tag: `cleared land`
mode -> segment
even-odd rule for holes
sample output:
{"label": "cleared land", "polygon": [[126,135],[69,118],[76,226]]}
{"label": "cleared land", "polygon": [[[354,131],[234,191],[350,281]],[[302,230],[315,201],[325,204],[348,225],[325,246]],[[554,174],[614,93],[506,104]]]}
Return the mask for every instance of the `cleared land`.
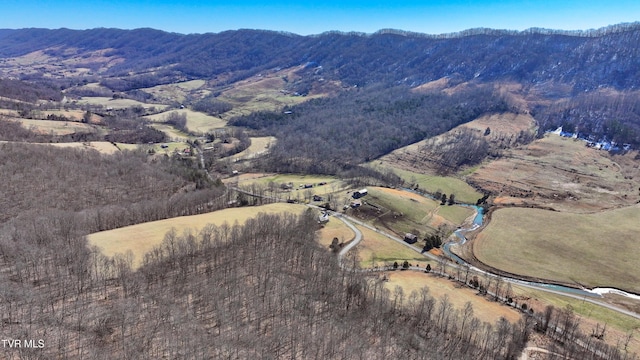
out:
{"label": "cleared land", "polygon": [[[295,73],[304,67],[300,66],[277,71],[262,73],[236,83],[231,88],[225,89],[221,92],[219,99],[233,105],[233,110],[224,114],[225,119],[240,115],[245,115],[257,111],[278,111],[287,106],[292,106],[322,95],[297,96],[286,90],[288,84],[294,82],[301,77]],[[338,86],[329,84],[329,88],[334,88]],[[323,89],[329,93],[333,89]]]}
{"label": "cleared land", "polygon": [[419,292],[424,286],[428,287],[430,293],[434,298],[439,299],[446,295],[449,301],[456,309],[461,311],[467,301],[472,303],[474,310],[474,316],[485,322],[495,323],[501,316],[513,323],[517,322],[520,318],[521,314],[512,308],[496,302],[489,301],[482,297],[477,295],[477,291],[464,287],[453,281],[440,277],[436,275],[411,271],[395,271],[387,273],[389,281],[384,286],[390,290],[392,298],[395,288],[398,286],[403,289],[406,304],[412,291]]}
{"label": "cleared land", "polygon": [[209,132],[215,129],[224,128],[227,124],[225,120],[199,112],[194,111],[187,109],[176,109],[165,112],[146,116],[144,117],[155,122],[164,122],[171,113],[181,114],[185,114],[187,119],[186,127],[192,132],[201,133]]}
{"label": "cleared land", "polygon": [[160,123],[156,123],[149,125],[152,127],[165,133],[170,140],[176,142],[184,142],[192,137],[187,134],[182,132],[174,128],[173,126]]}
{"label": "cleared land", "polygon": [[640,256],[640,244],[636,241],[640,230],[640,204],[631,207],[591,214],[562,213],[538,209],[513,208],[499,209],[493,213],[491,221],[473,242],[474,253],[479,260],[493,267],[512,273],[582,285],[589,287],[614,287],[640,294],[640,269],[637,264],[637,260]]}
{"label": "cleared land", "polygon": [[175,101],[180,102],[184,102],[188,95],[192,94],[206,85],[206,80],[192,80],[173,84],[160,85],[144,89],[142,90],[153,95],[157,99],[161,101],[173,102]]}
{"label": "cleared land", "polygon": [[97,233],[88,235],[88,244],[98,246],[105,255],[112,256],[118,253],[124,254],[131,249],[134,256],[134,267],[140,266],[145,253],[151,250],[155,246],[161,244],[166,233],[175,228],[177,235],[182,235],[184,231],[190,231],[197,232],[209,223],[219,226],[225,223],[232,225],[237,221],[241,225],[248,219],[254,217],[259,213],[280,213],[287,212],[300,214],[306,209],[304,205],[276,203],[260,206],[252,207],[232,208],[204,214],[160,220]]}
{"label": "cleared land", "polygon": [[[347,200],[346,194],[338,194],[348,187],[342,180],[329,176],[286,174],[241,174],[240,176],[227,179],[225,182],[233,182],[238,181],[239,186],[249,186],[253,184],[267,188],[272,186],[275,192],[275,196],[284,199],[295,199],[301,201],[313,194],[324,196],[328,194],[335,194],[335,196],[341,196],[340,204]],[[291,190],[281,190],[284,185],[290,186]],[[313,185],[309,188],[304,188],[306,185]],[[323,185],[318,185],[321,183],[326,183]]]}
{"label": "cleared land", "polygon": [[338,238],[340,243],[346,243],[352,240],[355,235],[353,231],[342,221],[336,218],[330,217],[330,219],[318,232],[318,242],[324,247],[328,249],[332,242],[333,238]]}
{"label": "cleared land", "polygon": [[[121,149],[108,142],[75,142],[71,143],[29,143],[33,146],[48,146],[64,148],[88,149],[99,151],[99,152],[107,155],[116,153]],[[6,141],[0,141],[0,143],[11,143]]]}
{"label": "cleared land", "polygon": [[432,268],[434,266],[434,262],[420,254],[376,232],[361,226],[356,226],[363,233],[363,239],[355,248],[359,262],[360,268],[372,268],[390,266],[397,261],[400,267],[405,260],[414,266],[425,267],[427,263],[431,263]]}
{"label": "cleared land", "polygon": [[261,154],[265,153],[271,146],[275,145],[276,139],[276,138],[271,136],[267,137],[251,137],[251,145],[246,149],[241,152],[230,157],[232,159],[250,159]]}
{"label": "cleared land", "polygon": [[376,169],[383,170],[387,169],[392,171],[403,179],[408,186],[417,185],[419,190],[433,193],[440,191],[448,196],[455,193],[455,197],[458,202],[475,204],[478,199],[482,198],[483,194],[478,191],[464,181],[458,178],[449,176],[440,176],[421,173],[403,168],[401,165],[391,160],[389,155],[386,156],[367,165]]}
{"label": "cleared land", "polygon": [[128,99],[114,99],[110,97],[84,97],[78,100],[73,100],[79,104],[101,105],[106,108],[121,109],[136,106],[141,106],[146,109],[154,108],[158,110],[164,110],[168,105],[158,104],[152,104],[144,103],[139,101]]}
{"label": "cleared land", "polygon": [[19,122],[23,127],[35,132],[44,134],[67,135],[81,132],[96,133],[100,130],[89,124],[69,121],[36,120],[28,119],[15,119],[14,121]]}
{"label": "cleared land", "polygon": [[502,158],[484,164],[468,177],[469,181],[480,187],[496,194],[495,203],[503,204],[529,205],[552,208],[563,211],[578,212],[593,212],[637,203],[640,198],[636,179],[640,176],[640,170],[635,159],[637,152],[624,155],[613,156],[604,151],[587,147],[585,142],[548,134],[543,138],[535,141],[524,147],[507,151]]}
{"label": "cleared land", "polygon": [[387,228],[402,236],[408,232],[414,233],[419,232],[415,235],[423,236],[428,233],[433,233],[440,226],[451,228],[457,227],[474,214],[474,211],[470,208],[459,206],[441,206],[439,202],[408,191],[388,188],[368,187],[369,195],[362,199],[366,203],[357,209],[351,210],[352,214],[371,222],[375,226]]}

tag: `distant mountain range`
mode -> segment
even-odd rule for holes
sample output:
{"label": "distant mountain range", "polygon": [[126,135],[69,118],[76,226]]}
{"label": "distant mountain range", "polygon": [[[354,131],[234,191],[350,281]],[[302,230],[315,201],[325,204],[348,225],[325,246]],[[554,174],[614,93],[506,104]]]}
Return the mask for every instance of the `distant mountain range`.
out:
{"label": "distant mountain range", "polygon": [[[324,119],[329,116],[339,124],[344,124],[365,113],[372,122],[372,108],[384,124],[371,127],[399,132],[394,136],[384,135],[385,143],[360,151],[354,161],[365,160],[442,131],[485,111],[527,112],[534,116],[540,132],[561,126],[586,138],[610,141],[640,147],[640,23],[617,25],[587,32],[572,32],[536,29],[520,32],[485,29],[475,29],[453,34],[435,36],[385,29],[373,34],[329,32],[312,36],[302,36],[289,33],[257,30],[244,30],[185,35],[150,29],[125,30],[100,28],[91,30],[47,29],[0,30],[0,79],[6,79],[0,86],[0,95],[25,101],[33,97],[56,101],[62,89],[75,96],[111,96],[113,91],[136,99],[160,101],[144,90],[153,86],[197,79],[207,80],[207,89],[214,96],[239,81],[263,73],[295,68],[297,80],[286,89],[288,93],[335,95],[342,89],[360,89],[359,95],[347,95],[300,108],[296,120],[306,129],[312,116]],[[235,122],[274,135],[278,130],[263,124],[272,117],[262,115]],[[461,91],[458,97],[409,99],[425,92],[443,90],[447,96]],[[430,125],[410,132],[397,128],[399,123],[414,124],[420,119]],[[322,145],[334,140],[343,143],[345,139],[327,134],[313,138]],[[328,115],[329,109],[360,109],[358,114],[348,115],[344,110]],[[47,87],[27,91],[28,83]],[[472,86],[483,87],[483,91],[473,91]],[[203,94],[192,94],[192,102]],[[290,127],[297,127],[289,116]],[[81,87],[98,83],[100,87]],[[439,101],[441,109],[432,109]]]}
{"label": "distant mountain range", "polygon": [[[212,77],[222,74],[230,74],[232,80],[248,76],[267,69],[304,64],[322,67],[324,77],[341,81],[346,84],[362,86],[376,83],[416,85],[443,78],[461,82],[474,80],[482,82],[509,81],[529,85],[551,82],[569,85],[573,93],[608,87],[620,90],[634,90],[640,88],[640,23],[617,25],[589,32],[571,32],[536,29],[520,32],[480,29],[470,30],[456,34],[434,36],[391,30],[386,30],[371,34],[329,32],[313,36],[300,36],[295,34],[255,30],[242,30],[217,33],[183,35],[150,29],[123,30],[102,28],[89,30],[41,29],[0,30],[0,59],[18,57],[39,51],[62,60],[74,57],[84,59],[83,66],[91,59],[94,70],[103,75],[120,76],[162,69],[153,79],[146,78],[144,86],[167,82],[182,78],[190,79]],[[129,87],[138,87],[134,81]]]}

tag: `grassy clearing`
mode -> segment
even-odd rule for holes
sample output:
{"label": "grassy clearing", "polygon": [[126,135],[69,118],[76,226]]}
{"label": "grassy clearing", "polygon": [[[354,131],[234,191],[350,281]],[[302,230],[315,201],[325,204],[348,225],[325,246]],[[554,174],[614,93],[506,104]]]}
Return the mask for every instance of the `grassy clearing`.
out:
{"label": "grassy clearing", "polygon": [[434,262],[407,247],[392,240],[383,235],[364,227],[356,226],[363,233],[363,240],[355,247],[361,268],[370,268],[381,267],[391,265],[396,261],[401,264],[406,260],[410,263],[415,266],[425,267],[427,263],[431,263],[434,267]]}
{"label": "grassy clearing", "polygon": [[369,194],[364,200],[368,203],[379,207],[383,210],[376,216],[380,216],[378,221],[383,221],[397,232],[402,233],[419,231],[421,235],[432,232],[440,226],[445,225],[451,227],[456,227],[462,224],[464,220],[473,215],[473,210],[469,208],[457,206],[441,206],[439,202],[416,194],[408,191],[394,189],[370,187]]}
{"label": "grassy clearing", "polygon": [[582,214],[562,213],[536,209],[512,208],[498,210],[493,213],[492,220],[474,241],[474,251],[478,259],[490,265],[513,273],[573,283],[578,283],[590,287],[616,287],[640,294],[640,269],[637,265],[637,260],[640,256],[640,244],[636,241],[640,226],[640,205],[593,214]]}
{"label": "grassy clearing", "polygon": [[[323,196],[328,194],[340,192],[348,186],[339,179],[329,176],[308,175],[288,174],[270,174],[261,176],[240,176],[238,184],[244,186],[254,184],[261,186],[268,187],[270,183],[274,183],[274,186],[279,189],[281,184],[290,184],[293,186],[292,190],[277,195],[282,198],[288,198],[304,200],[305,196],[305,192],[308,190],[311,194],[315,194]],[[306,184],[314,185],[308,189],[303,189]],[[325,185],[318,185],[324,181]]]}
{"label": "grassy clearing", "polygon": [[39,120],[25,119],[18,119],[14,121],[18,121],[23,127],[35,132],[44,134],[65,135],[81,132],[86,132],[93,133],[98,132],[98,129],[91,125],[77,122],[65,121]]}
{"label": "grassy clearing", "polygon": [[184,102],[187,96],[188,95],[201,88],[206,84],[206,80],[193,80],[172,84],[160,85],[143,89],[146,92],[152,94],[155,98],[170,101]]}
{"label": "grassy clearing", "polygon": [[440,299],[446,295],[456,310],[462,310],[467,302],[471,302],[474,309],[474,316],[485,322],[495,323],[501,316],[513,323],[517,322],[521,317],[520,313],[512,308],[499,303],[490,301],[480,296],[476,295],[476,291],[465,287],[460,287],[458,283],[449,280],[436,275],[409,271],[396,271],[388,273],[389,280],[384,286],[389,289],[392,297],[394,291],[397,286],[403,289],[406,301],[412,291],[418,291],[426,286],[429,290],[429,294],[435,298]]}
{"label": "grassy clearing", "polygon": [[155,124],[150,124],[150,126],[165,133],[170,140],[176,142],[184,142],[192,137],[189,135],[176,129],[172,126],[164,124],[158,123],[153,123]]}
{"label": "grassy clearing", "polygon": [[115,146],[109,142],[104,141],[100,142],[95,142],[73,143],[54,143],[50,144],[51,146],[67,148],[75,148],[90,149],[98,151],[101,153],[109,155],[119,152],[119,148]]}
{"label": "grassy clearing", "polygon": [[252,112],[259,111],[279,111],[285,106],[289,106],[299,104],[312,98],[311,96],[303,97],[290,94],[285,91],[286,85],[285,77],[291,77],[289,69],[269,74],[260,74],[234,84],[233,88],[223,91],[218,98],[233,105],[233,110],[225,114],[225,118],[229,118],[240,115],[245,115]]}
{"label": "grassy clearing", "polygon": [[331,216],[329,222],[324,225],[322,229],[319,230],[318,235],[318,242],[324,247],[328,249],[332,242],[333,238],[338,238],[340,243],[344,243],[348,242],[353,239],[355,235],[353,231],[342,221]]}
{"label": "grassy clearing", "polygon": [[475,204],[477,200],[484,195],[462,180],[454,177],[447,177],[424,174],[404,169],[394,165],[394,163],[383,158],[368,164],[370,166],[382,170],[391,170],[403,179],[407,185],[417,184],[420,189],[432,193],[439,191],[445,194],[455,194],[456,200],[460,202]]}
{"label": "grassy clearing", "polygon": [[[62,148],[70,148],[90,150],[95,150],[108,155],[113,154],[119,151],[118,147],[109,142],[73,142],[71,143],[28,143],[32,146],[48,146]],[[5,141],[0,141],[0,143],[12,143]],[[22,144],[22,142],[18,142]]]}
{"label": "grassy clearing", "polygon": [[76,102],[79,104],[100,105],[105,106],[105,108],[109,107],[115,109],[121,109],[136,106],[141,106],[146,109],[153,107],[160,110],[165,109],[168,105],[158,104],[151,104],[140,102],[135,100],[127,99],[114,99],[110,97],[84,97]]}
{"label": "grassy clearing", "polygon": [[135,225],[107,231],[91,234],[87,237],[89,244],[98,246],[105,255],[112,256],[118,253],[125,253],[130,249],[134,255],[134,267],[139,267],[145,254],[155,246],[161,244],[166,233],[175,229],[180,236],[184,231],[191,231],[197,232],[207,224],[221,225],[226,222],[231,225],[236,221],[240,224],[244,223],[247,219],[254,217],[259,213],[280,213],[287,212],[300,214],[306,209],[304,205],[276,203],[254,207],[232,208],[209,213],[191,216],[179,217]]}
{"label": "grassy clearing", "polygon": [[209,132],[215,129],[224,128],[227,124],[225,120],[199,112],[187,109],[175,109],[166,112],[145,116],[148,120],[156,122],[163,122],[171,113],[186,114],[187,120],[186,126],[190,131],[198,133],[204,133]]}
{"label": "grassy clearing", "polygon": [[270,136],[268,137],[251,137],[251,144],[248,148],[241,152],[230,157],[232,159],[249,159],[268,151],[269,148],[274,145],[276,141],[275,137]]}

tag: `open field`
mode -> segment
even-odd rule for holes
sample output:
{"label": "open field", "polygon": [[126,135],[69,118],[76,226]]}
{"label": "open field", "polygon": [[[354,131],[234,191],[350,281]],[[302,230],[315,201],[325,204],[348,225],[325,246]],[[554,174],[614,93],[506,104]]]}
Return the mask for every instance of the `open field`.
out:
{"label": "open field", "polygon": [[636,178],[640,177],[640,170],[634,157],[637,153],[613,156],[604,151],[587,147],[583,141],[565,138],[552,134],[548,134],[543,138],[535,141],[524,147],[507,151],[502,158],[484,164],[468,177],[469,181],[497,195],[496,203],[507,204],[526,204],[574,212],[591,212],[634,204],[640,200]]}
{"label": "open field", "polygon": [[363,234],[363,240],[355,247],[361,268],[371,268],[391,266],[396,260],[400,266],[406,260],[414,266],[425,267],[427,263],[431,263],[431,267],[436,266],[434,262],[422,255],[376,232],[361,226],[356,226]]}
{"label": "open field", "polygon": [[[341,192],[347,188],[347,185],[339,179],[330,176],[314,175],[282,174],[241,174],[240,176],[227,179],[225,182],[235,182],[237,179],[239,186],[248,186],[252,184],[268,188],[270,183],[273,183],[274,188],[278,192],[277,196],[283,199],[289,198],[303,201],[308,193],[323,196],[331,194],[344,198],[340,200],[340,204],[346,201],[347,195]],[[284,191],[280,190],[280,186],[284,184],[288,184],[293,187],[291,190]],[[304,185],[314,185],[310,188],[304,189]],[[324,185],[318,185],[324,182]]]}
{"label": "open field", "polygon": [[426,286],[429,290],[429,294],[435,298],[439,299],[446,295],[454,308],[461,311],[467,301],[472,303],[474,310],[474,316],[485,322],[495,323],[501,316],[513,323],[517,322],[521,316],[519,312],[509,306],[503,305],[497,302],[490,301],[480,296],[476,295],[477,291],[466,287],[461,287],[458,283],[436,275],[411,271],[393,271],[387,273],[389,281],[384,286],[391,291],[390,296],[393,296],[394,289],[398,286],[402,288],[405,295],[405,304],[413,290],[417,292],[422,288]]}
{"label": "open field", "polygon": [[270,73],[266,72],[235,83],[233,87],[222,91],[219,99],[233,105],[233,109],[224,115],[226,119],[240,115],[244,115],[258,111],[278,111],[286,106],[290,106],[298,104],[313,98],[313,96],[296,96],[287,92],[285,89],[288,81],[292,81],[296,79],[295,71],[301,69],[301,67],[292,68]]}
{"label": "open field", "polygon": [[141,106],[146,109],[154,108],[158,110],[166,109],[167,105],[159,104],[151,104],[140,102],[135,100],[127,99],[114,99],[110,97],[84,97],[79,100],[75,100],[78,104],[101,105],[106,108],[121,109],[136,106]]}
{"label": "open field", "polygon": [[355,235],[353,231],[342,221],[331,216],[330,219],[318,232],[318,240],[319,244],[329,250],[329,245],[331,245],[333,238],[338,238],[340,243],[346,243],[352,240]]}
{"label": "open field", "polygon": [[640,244],[636,241],[640,226],[640,204],[631,207],[591,214],[562,213],[538,209],[512,208],[500,209],[494,212],[491,221],[473,242],[474,253],[479,260],[489,265],[512,273],[582,285],[589,287],[614,287],[640,294],[640,268],[637,264],[637,260],[640,256]]}
{"label": "open field", "polygon": [[386,156],[367,165],[382,170],[389,169],[402,178],[409,187],[413,184],[418,185],[418,190],[426,191],[432,193],[439,191],[448,195],[455,194],[456,200],[463,203],[475,204],[477,200],[481,198],[483,194],[479,192],[461,179],[449,176],[441,176],[425,174],[403,168],[397,163],[390,160],[389,156]]}
{"label": "open field", "polygon": [[210,132],[215,129],[224,128],[226,125],[226,121],[220,118],[187,109],[176,109],[165,112],[146,116],[144,117],[155,122],[164,122],[170,113],[186,114],[187,120],[186,126],[191,132],[202,133]]}
{"label": "open field", "polygon": [[156,86],[142,89],[144,91],[153,95],[157,99],[161,101],[178,102],[184,102],[187,96],[200,89],[206,84],[206,80],[192,80],[190,81]]}
{"label": "open field", "polygon": [[176,142],[184,142],[191,138],[189,135],[174,128],[173,126],[160,123],[153,123],[155,124],[150,124],[150,126],[165,133],[170,140]]}
{"label": "open field", "polygon": [[[60,143],[30,143],[30,145],[35,146],[49,146],[61,148],[71,148],[93,150],[99,151],[101,153],[109,155],[109,154],[113,154],[121,150],[109,142],[103,141],[101,142],[82,142]],[[0,143],[9,143],[6,141],[0,141]],[[20,144],[24,144],[23,142],[19,142]]]}
{"label": "open field", "polygon": [[267,151],[271,146],[275,145],[276,139],[275,137],[270,136],[268,137],[251,137],[251,145],[246,149],[241,152],[231,156],[230,158],[235,160],[238,159],[250,159]]}
{"label": "open field", "polygon": [[304,205],[276,203],[253,207],[231,208],[209,213],[191,216],[179,217],[135,225],[107,231],[92,234],[88,235],[88,244],[98,246],[105,255],[112,256],[118,253],[125,253],[130,249],[134,255],[134,267],[140,267],[144,255],[155,246],[161,244],[166,233],[174,228],[179,236],[185,231],[191,230],[197,232],[207,224],[221,225],[225,222],[232,226],[236,220],[241,225],[248,219],[254,217],[259,213],[277,213],[288,212],[300,214],[306,209]]}
{"label": "open field", "polygon": [[[439,202],[408,191],[388,188],[368,187],[369,195],[362,199],[368,204],[381,208],[373,214],[370,210],[364,218],[374,221],[374,226],[385,226],[392,229],[401,236],[405,233],[418,231],[420,236],[433,232],[441,225],[453,228],[462,224],[465,220],[473,215],[474,211],[470,208],[458,206],[441,206]],[[364,205],[359,209],[353,211],[357,214],[366,211],[370,206]]]}
{"label": "open field", "polygon": [[91,133],[102,132],[102,130],[93,126],[92,125],[78,122],[66,121],[40,120],[24,119],[15,119],[14,121],[19,122],[23,127],[35,132],[44,134],[65,135],[81,132],[86,132]]}

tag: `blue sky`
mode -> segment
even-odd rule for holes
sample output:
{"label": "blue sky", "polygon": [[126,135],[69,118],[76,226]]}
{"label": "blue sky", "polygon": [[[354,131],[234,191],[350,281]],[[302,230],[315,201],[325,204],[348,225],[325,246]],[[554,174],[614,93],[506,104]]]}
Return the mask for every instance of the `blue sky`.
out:
{"label": "blue sky", "polygon": [[100,27],[110,27],[128,29],[147,27],[178,33],[196,33],[217,32],[242,28],[261,29],[292,32],[303,35],[316,34],[332,30],[372,33],[380,29],[397,29],[432,34],[450,33],[471,28],[484,27],[498,29],[521,30],[533,27],[568,30],[586,30],[619,23],[640,21],[640,0],[489,0],[409,1],[405,0],[389,1],[372,0],[368,1],[338,1],[334,0],[296,1],[281,0],[263,1],[241,0],[230,1],[174,0],[55,0],[3,0],[0,9],[0,27],[13,29],[29,27],[86,29]]}

